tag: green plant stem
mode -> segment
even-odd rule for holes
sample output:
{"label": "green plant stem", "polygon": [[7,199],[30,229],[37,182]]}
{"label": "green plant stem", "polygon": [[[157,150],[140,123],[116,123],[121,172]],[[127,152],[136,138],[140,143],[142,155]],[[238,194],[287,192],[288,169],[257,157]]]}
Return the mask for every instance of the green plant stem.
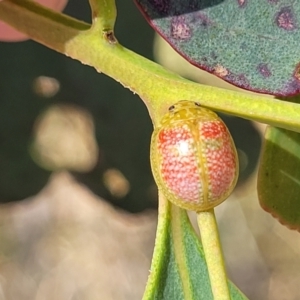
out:
{"label": "green plant stem", "polygon": [[114,0],[89,0],[92,12],[93,26],[105,31],[113,30],[115,24],[117,13],[115,2]]}
{"label": "green plant stem", "polygon": [[32,1],[18,0],[2,0],[0,4],[0,19],[44,45],[93,67],[111,77],[136,93],[142,98],[147,106],[154,124],[159,121],[169,106],[181,99],[195,101],[200,101],[203,106],[211,109],[283,128],[300,132],[300,108],[299,104],[269,98],[259,95],[255,95],[208,86],[192,82],[173,73],[116,43],[111,43],[99,33],[99,28],[95,27],[89,29],[90,25],[67,16],[48,10]]}
{"label": "green plant stem", "polygon": [[214,300],[230,300],[230,296],[227,277],[224,262],[221,246],[220,244],[218,230],[214,212],[213,208],[212,210],[197,213],[197,220],[201,235],[201,239],[204,251],[208,269]]}

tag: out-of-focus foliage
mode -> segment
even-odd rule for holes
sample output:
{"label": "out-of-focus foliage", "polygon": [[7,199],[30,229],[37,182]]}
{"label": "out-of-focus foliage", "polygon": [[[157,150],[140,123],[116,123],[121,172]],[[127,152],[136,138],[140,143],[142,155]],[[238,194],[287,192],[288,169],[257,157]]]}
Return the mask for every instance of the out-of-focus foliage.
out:
{"label": "out-of-focus foliage", "polygon": [[[0,200],[4,202],[20,200],[38,193],[45,185],[52,170],[70,169],[77,179],[87,185],[92,191],[119,206],[131,211],[140,211],[148,207],[156,207],[157,195],[150,169],[149,155],[150,137],[152,126],[146,109],[136,96],[106,76],[100,75],[94,70],[31,41],[21,43],[0,43],[0,66],[1,70],[0,95]],[[130,43],[131,47],[146,56],[151,56],[151,29],[145,24],[136,28],[135,23],[143,20],[132,2],[120,4],[116,33],[124,43]],[[88,1],[72,0],[65,9],[65,13],[83,20],[90,22],[90,10]],[[129,184],[125,192],[113,189],[107,179],[107,171],[117,169]],[[52,126],[48,121],[51,112],[51,119],[56,120]],[[139,40],[131,38],[137,35],[143,36]],[[129,22],[127,14],[120,11],[127,11],[131,16]],[[133,35],[127,35],[128,28]],[[80,165],[75,162],[83,161]]]}
{"label": "out-of-focus foliage", "polygon": [[299,180],[300,174],[300,159],[299,155],[300,151],[300,137],[299,133],[289,131],[277,128],[269,127],[266,131],[262,157],[259,171],[258,186],[258,191],[260,202],[263,208],[277,218],[283,224],[292,229],[300,230],[300,217],[299,206],[300,184]]}
{"label": "out-of-focus foliage", "polygon": [[114,209],[100,198],[91,193],[87,188],[79,184],[68,173],[54,173],[50,181],[44,189],[32,199],[21,202],[0,206],[0,235],[1,239],[0,254],[0,279],[1,299],[6,300],[20,299],[25,300],[64,300],[69,299],[92,300],[103,299],[138,300],[142,297],[150,266],[155,236],[155,231],[157,216],[156,212],[151,212],[135,215]]}

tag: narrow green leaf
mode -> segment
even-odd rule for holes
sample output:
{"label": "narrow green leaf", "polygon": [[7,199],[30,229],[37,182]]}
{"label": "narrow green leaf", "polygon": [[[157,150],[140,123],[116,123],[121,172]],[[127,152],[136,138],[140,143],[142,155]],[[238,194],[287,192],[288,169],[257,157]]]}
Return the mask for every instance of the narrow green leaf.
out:
{"label": "narrow green leaf", "polygon": [[[160,206],[158,231],[152,264],[149,279],[143,299],[144,300],[169,300],[173,299],[180,300],[213,300],[213,297],[203,250],[201,244],[190,223],[185,210],[176,207],[170,204],[167,201]],[[246,300],[247,298],[240,292],[236,286],[229,282],[230,291],[232,300]]]}
{"label": "narrow green leaf", "polygon": [[258,194],[261,206],[279,220],[283,224],[292,229],[300,230],[300,134],[295,132],[290,131],[273,127],[269,127],[265,134],[265,139],[259,172],[258,181]]}

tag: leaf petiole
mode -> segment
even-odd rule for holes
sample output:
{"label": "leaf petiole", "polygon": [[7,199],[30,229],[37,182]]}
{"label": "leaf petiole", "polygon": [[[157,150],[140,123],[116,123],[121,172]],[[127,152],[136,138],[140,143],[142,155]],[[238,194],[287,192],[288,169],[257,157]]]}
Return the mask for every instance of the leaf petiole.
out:
{"label": "leaf petiole", "polygon": [[229,300],[231,299],[228,285],[226,272],[224,262],[219,236],[215,215],[213,209],[197,213],[197,220],[201,235],[201,239],[207,265],[214,300]]}
{"label": "leaf petiole", "polygon": [[102,31],[113,31],[116,19],[117,13],[115,2],[115,0],[89,0],[92,13],[93,23],[93,27],[97,27]]}

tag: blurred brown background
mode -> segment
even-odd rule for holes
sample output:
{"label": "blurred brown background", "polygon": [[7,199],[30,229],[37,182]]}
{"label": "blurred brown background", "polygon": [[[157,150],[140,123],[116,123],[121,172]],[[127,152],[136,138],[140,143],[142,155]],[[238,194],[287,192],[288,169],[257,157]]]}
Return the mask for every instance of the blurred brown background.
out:
{"label": "blurred brown background", "polygon": [[[148,274],[154,242],[157,216],[157,190],[151,174],[149,159],[149,148],[152,125],[145,107],[139,97],[104,75],[92,69],[31,41],[19,43],[0,43],[0,202],[0,299],[11,300],[46,300],[141,299]],[[300,241],[299,234],[283,227],[258,206],[256,191],[256,171],[264,126],[234,117],[221,115],[232,133],[239,152],[241,171],[239,183],[232,197],[216,209],[229,273],[232,279],[246,294],[251,300],[281,300],[300,299],[298,284],[299,276]],[[165,66],[194,81],[229,88],[233,87],[191,66],[182,59],[159,38],[155,36],[153,49],[154,34],[131,0],[117,1],[118,13],[116,36],[123,45],[150,59],[155,59]],[[70,0],[64,12],[90,23],[90,13],[88,1]]]}

